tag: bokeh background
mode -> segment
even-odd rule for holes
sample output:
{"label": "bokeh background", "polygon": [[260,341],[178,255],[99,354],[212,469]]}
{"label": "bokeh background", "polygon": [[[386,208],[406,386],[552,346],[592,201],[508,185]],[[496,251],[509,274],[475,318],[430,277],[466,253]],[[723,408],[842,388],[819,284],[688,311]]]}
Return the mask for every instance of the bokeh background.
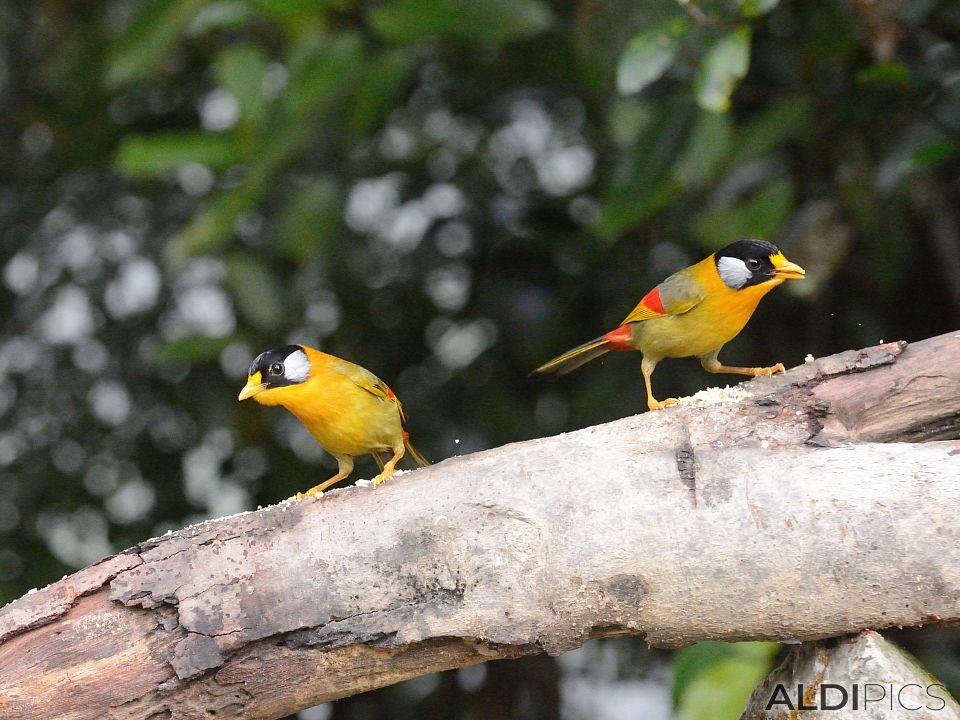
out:
{"label": "bokeh background", "polygon": [[[776,290],[724,356],[731,364],[799,364],[804,358],[896,339],[916,340],[960,327],[960,4],[947,0],[704,1],[547,0],[0,0],[0,604],[124,547],[189,523],[276,502],[328,475],[335,466],[285,412],[235,402],[248,362],[262,349],[299,341],[359,362],[387,380],[405,402],[415,443],[433,460],[624,417],[644,408],[638,356],[612,355],[552,385],[530,382],[526,373],[549,357],[612,328],[661,278],[733,240],[752,235],[773,240],[808,271],[808,280]],[[591,718],[738,717],[745,695],[782,650],[773,645],[704,644],[675,654],[648,650],[638,639],[598,641],[558,659],[528,658],[433,676],[300,713],[301,718]],[[895,634],[957,693],[960,688],[960,634],[951,627]],[[654,380],[659,396],[686,394],[722,381],[688,360],[662,363]],[[357,478],[374,474],[372,460],[359,461]]]}

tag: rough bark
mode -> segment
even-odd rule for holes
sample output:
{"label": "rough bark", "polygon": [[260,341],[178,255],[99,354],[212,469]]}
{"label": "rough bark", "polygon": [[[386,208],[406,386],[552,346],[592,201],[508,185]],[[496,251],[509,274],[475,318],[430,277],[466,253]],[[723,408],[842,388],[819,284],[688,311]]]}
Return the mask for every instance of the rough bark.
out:
{"label": "rough bark", "polygon": [[398,477],[380,488],[358,487],[202,524],[150,540],[0,609],[0,718],[268,718],[433,671],[527,653],[560,653],[596,636],[634,634],[657,646],[676,647],[704,639],[815,639],[874,628],[960,618],[960,441],[960,407],[960,331],[911,345],[896,343],[836,355],[745,384],[727,400],[711,404],[691,402],[596,427],[456,458]]}
{"label": "rough bark", "polygon": [[740,720],[894,720],[898,718],[952,720],[960,720],[960,707],[945,688],[909,655],[871,630],[857,635],[795,646],[781,664],[756,688]]}

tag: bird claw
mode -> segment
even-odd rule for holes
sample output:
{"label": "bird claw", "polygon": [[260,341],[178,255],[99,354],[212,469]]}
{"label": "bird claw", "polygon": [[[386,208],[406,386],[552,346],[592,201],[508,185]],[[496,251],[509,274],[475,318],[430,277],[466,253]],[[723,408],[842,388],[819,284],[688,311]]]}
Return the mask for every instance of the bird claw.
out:
{"label": "bird claw", "polygon": [[664,410],[668,406],[676,404],[678,402],[676,398],[667,398],[661,401],[658,401],[651,398],[648,402],[648,406],[649,410]]}
{"label": "bird claw", "polygon": [[757,375],[765,375],[771,378],[773,374],[778,372],[782,373],[785,372],[785,366],[781,363],[777,363],[774,365],[769,367],[755,368]]}
{"label": "bird claw", "polygon": [[317,492],[311,489],[304,493],[298,491],[296,495],[291,497],[287,499],[287,502],[301,500],[306,498],[315,497],[319,497],[323,495],[322,491]]}

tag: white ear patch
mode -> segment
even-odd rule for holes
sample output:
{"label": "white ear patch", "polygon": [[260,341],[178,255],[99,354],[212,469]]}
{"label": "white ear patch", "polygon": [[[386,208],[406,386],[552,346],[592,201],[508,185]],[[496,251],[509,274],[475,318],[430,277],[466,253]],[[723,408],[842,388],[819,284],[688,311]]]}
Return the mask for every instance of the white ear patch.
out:
{"label": "white ear patch", "polygon": [[719,274],[723,282],[729,287],[733,289],[741,289],[751,277],[752,274],[743,261],[738,258],[728,256],[724,256],[719,258],[717,265]]}
{"label": "white ear patch", "polygon": [[310,364],[306,355],[303,351],[298,349],[287,356],[284,362],[284,378],[292,383],[300,383],[306,381],[309,375],[310,369]]}

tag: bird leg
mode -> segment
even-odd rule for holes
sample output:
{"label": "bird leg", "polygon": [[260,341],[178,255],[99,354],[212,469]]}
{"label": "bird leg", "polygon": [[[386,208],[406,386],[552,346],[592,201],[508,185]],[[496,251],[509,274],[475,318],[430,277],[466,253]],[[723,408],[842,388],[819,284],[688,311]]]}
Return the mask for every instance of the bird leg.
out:
{"label": "bird leg", "polygon": [[394,473],[397,462],[404,456],[405,448],[402,443],[398,448],[393,448],[394,456],[384,464],[381,473],[374,478],[374,485],[376,486],[381,484],[390,478]]}
{"label": "bird leg", "polygon": [[301,499],[305,497],[317,496],[329,487],[349,476],[353,469],[354,464],[352,457],[348,456],[336,457],[338,464],[338,473],[327,480],[311,488],[304,493],[297,492],[296,499]]}
{"label": "bird leg", "polygon": [[724,373],[739,374],[754,377],[761,375],[771,376],[777,372],[785,372],[785,367],[781,362],[769,367],[739,367],[722,365],[715,354],[714,355],[701,357],[700,360],[702,367],[709,372],[714,373]]}
{"label": "bird leg", "polygon": [[648,371],[644,368],[643,373],[646,388],[648,407],[649,410],[662,410],[666,407],[677,403],[677,398],[669,398],[659,401],[655,399],[652,392],[651,379],[652,370]]}

